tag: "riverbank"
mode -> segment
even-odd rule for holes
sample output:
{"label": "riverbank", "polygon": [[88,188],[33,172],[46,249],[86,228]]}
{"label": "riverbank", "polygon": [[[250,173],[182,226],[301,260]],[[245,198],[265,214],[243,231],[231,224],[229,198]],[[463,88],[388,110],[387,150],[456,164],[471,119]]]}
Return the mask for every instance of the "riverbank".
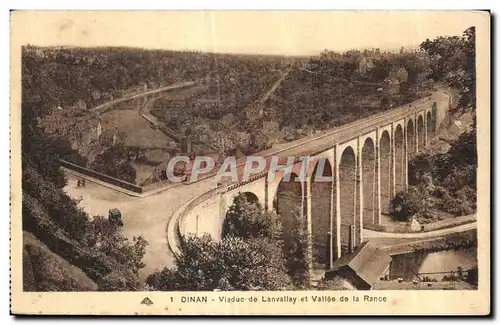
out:
{"label": "riverbank", "polygon": [[400,283],[396,280],[392,281],[381,281],[374,283],[372,290],[474,290],[478,288],[463,281],[437,282],[404,282]]}
{"label": "riverbank", "polygon": [[473,247],[477,247],[477,229],[470,229],[460,232],[450,233],[442,236],[434,237],[420,240],[416,240],[412,242],[406,242],[390,245],[385,245],[384,249],[390,256],[395,255],[404,254],[412,252],[434,252],[439,251]]}
{"label": "riverbank", "polygon": [[461,216],[447,219],[429,223],[425,224],[421,224],[420,229],[412,229],[409,223],[404,225],[400,224],[364,224],[363,227],[365,229],[371,230],[379,232],[390,233],[396,233],[400,234],[405,233],[422,233],[445,229],[454,227],[466,224],[475,222],[477,218],[476,214],[471,214],[473,215]]}

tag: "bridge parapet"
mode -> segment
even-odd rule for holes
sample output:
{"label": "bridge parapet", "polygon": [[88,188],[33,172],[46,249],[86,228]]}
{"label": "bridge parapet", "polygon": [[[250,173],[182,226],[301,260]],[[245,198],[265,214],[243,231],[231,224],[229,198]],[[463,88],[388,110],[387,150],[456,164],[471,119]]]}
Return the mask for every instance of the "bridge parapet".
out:
{"label": "bridge parapet", "polygon": [[174,213],[167,226],[167,238],[169,247],[172,252],[177,256],[179,255],[184,244],[184,236],[189,235],[185,231],[185,227],[182,223],[186,222],[186,218],[190,215],[194,208],[201,205],[205,202],[221,194],[218,194],[218,189],[213,189],[189,201],[184,204]]}

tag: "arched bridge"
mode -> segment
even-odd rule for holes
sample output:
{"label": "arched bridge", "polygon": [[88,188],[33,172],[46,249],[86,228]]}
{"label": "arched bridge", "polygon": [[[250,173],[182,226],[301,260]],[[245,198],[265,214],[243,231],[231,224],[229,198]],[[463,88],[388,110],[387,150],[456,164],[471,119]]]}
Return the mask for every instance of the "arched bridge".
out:
{"label": "arched bridge", "polygon": [[[278,155],[284,157],[311,156],[311,161],[304,167],[304,161],[296,160],[287,181],[284,171],[278,171],[275,178],[270,180],[268,169],[246,181],[239,181],[206,193],[184,205],[176,214],[177,232],[182,234],[193,233],[197,234],[208,233],[216,238],[220,238],[221,229],[227,210],[237,195],[245,194],[250,200],[259,201],[263,209],[276,211],[282,218],[285,235],[294,218],[302,218],[312,241],[310,252],[316,267],[329,265],[347,251],[351,251],[363,241],[363,224],[380,224],[382,215],[388,213],[390,200],[399,191],[406,189],[408,185],[408,157],[424,148],[445,119],[453,98],[446,91],[437,91],[431,95],[401,107],[380,113],[325,132],[321,135],[284,144],[282,148],[274,148],[257,154],[266,158]],[[319,173],[332,181],[317,181]],[[306,170],[306,177],[299,177],[302,170]]]}

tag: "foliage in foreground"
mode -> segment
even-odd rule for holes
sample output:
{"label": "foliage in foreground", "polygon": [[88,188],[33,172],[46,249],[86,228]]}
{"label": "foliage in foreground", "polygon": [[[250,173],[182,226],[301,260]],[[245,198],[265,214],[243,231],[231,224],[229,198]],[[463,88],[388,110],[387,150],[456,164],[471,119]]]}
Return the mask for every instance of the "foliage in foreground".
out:
{"label": "foliage in foreground", "polygon": [[298,213],[293,215],[291,222],[285,233],[284,244],[284,253],[286,266],[293,283],[296,288],[303,289],[308,288],[310,283],[310,278],[309,267],[312,261],[311,260],[312,256],[309,255],[308,248],[312,239],[307,230],[307,220]]}
{"label": "foliage in foreground", "polygon": [[391,202],[391,208],[392,206],[391,213],[393,219],[400,221],[408,221],[410,217],[414,216],[421,208],[417,205],[417,202],[409,193],[405,192],[398,192]]}
{"label": "foliage in foreground", "polygon": [[112,257],[122,266],[137,276],[140,269],[145,268],[145,263],[141,260],[145,254],[148,243],[142,236],[133,237],[131,241],[122,234],[119,227],[117,226],[107,218],[100,216],[95,216],[91,223],[91,235],[93,238],[88,241],[92,242],[92,246],[95,247],[108,256]]}
{"label": "foliage in foreground", "polygon": [[[309,286],[309,271],[310,257],[308,251],[308,246],[311,239],[307,231],[307,227],[306,220],[299,214],[293,214],[293,217],[285,222],[282,217],[273,212],[264,212],[259,202],[251,202],[246,194],[240,194],[234,200],[228,211],[223,227],[223,239],[227,236],[233,236],[243,238],[244,240],[252,238],[265,238],[283,250],[283,256],[288,275],[290,276],[294,285],[299,288],[304,288]],[[286,229],[283,228],[286,223]]]}
{"label": "foliage in foreground", "polygon": [[344,280],[338,277],[336,277],[330,280],[328,280],[322,279],[318,284],[316,287],[317,290],[348,290],[344,282]]}
{"label": "foliage in foreground", "polygon": [[270,212],[263,212],[262,208],[259,202],[251,202],[246,195],[239,194],[234,200],[233,204],[230,206],[223,224],[222,233],[223,238],[230,236],[237,237],[244,239],[255,238],[267,238],[271,240],[281,240],[282,236],[282,223],[277,214]]}
{"label": "foliage in foreground", "polygon": [[245,240],[235,237],[227,237],[220,242],[216,242],[208,234],[201,237],[187,237],[180,255],[175,258],[175,267],[171,269],[167,268],[161,271],[151,274],[147,279],[146,283],[154,290],[169,291],[210,291],[219,290],[223,291],[242,290],[281,290],[289,286],[290,280],[286,273],[280,249],[267,240],[255,238]]}
{"label": "foliage in foreground", "polygon": [[307,250],[309,239],[303,218],[298,217],[291,221],[285,231],[279,216],[272,212],[263,212],[259,203],[250,201],[248,196],[240,194],[235,199],[227,214],[223,227],[221,242],[214,241],[210,236],[184,238],[181,255],[175,257],[175,266],[158,271],[150,275],[147,280],[147,285],[155,290],[207,291],[218,290],[278,290],[294,288],[305,288],[309,286],[309,258]]}

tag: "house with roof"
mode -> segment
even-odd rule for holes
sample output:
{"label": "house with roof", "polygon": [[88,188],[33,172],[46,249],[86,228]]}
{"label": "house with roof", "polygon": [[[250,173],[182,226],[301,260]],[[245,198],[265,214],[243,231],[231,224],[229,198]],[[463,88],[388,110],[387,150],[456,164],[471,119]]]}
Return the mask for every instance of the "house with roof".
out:
{"label": "house with roof", "polygon": [[374,64],[373,58],[369,57],[364,57],[359,61],[358,66],[358,71],[362,74],[364,74],[373,69],[375,65]]}
{"label": "house with roof", "polygon": [[121,143],[123,143],[126,138],[126,132],[119,132],[117,128],[113,129],[115,130],[107,130],[102,132],[99,138],[99,144],[102,146],[109,147],[117,145]]}
{"label": "house with roof", "polygon": [[334,262],[332,266],[325,274],[325,280],[330,280],[335,277],[339,277],[345,280],[354,287],[361,290],[370,290],[378,280],[388,274],[390,265],[392,260],[391,256],[371,242],[367,241],[358,246],[353,252],[342,256]]}

